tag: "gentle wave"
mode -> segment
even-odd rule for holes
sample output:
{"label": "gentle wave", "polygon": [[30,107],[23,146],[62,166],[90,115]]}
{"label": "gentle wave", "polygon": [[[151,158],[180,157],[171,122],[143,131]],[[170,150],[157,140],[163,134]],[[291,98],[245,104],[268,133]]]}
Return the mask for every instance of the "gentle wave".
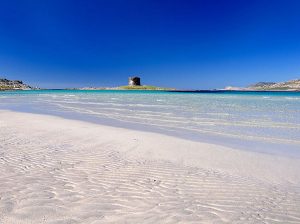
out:
{"label": "gentle wave", "polygon": [[41,94],[40,92],[28,94],[0,94],[0,108],[26,108],[26,110],[36,110],[43,112],[57,114],[62,113],[71,113],[80,115],[93,117],[95,119],[108,119],[117,121],[130,123],[134,126],[136,124],[159,128],[161,130],[175,131],[180,134],[185,135],[189,132],[198,137],[208,134],[217,138],[220,136],[236,139],[243,139],[254,142],[258,145],[262,142],[268,142],[273,144],[300,145],[299,135],[300,137],[300,98],[297,94],[291,95],[281,94],[230,94],[161,94],[151,93],[147,94],[115,92],[111,93],[105,92],[98,93],[92,92],[71,92],[57,93],[56,91]]}

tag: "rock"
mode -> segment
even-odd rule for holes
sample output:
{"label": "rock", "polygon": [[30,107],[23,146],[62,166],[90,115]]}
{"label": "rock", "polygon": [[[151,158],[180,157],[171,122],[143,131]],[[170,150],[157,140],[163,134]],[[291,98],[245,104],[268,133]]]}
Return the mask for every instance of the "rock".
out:
{"label": "rock", "polygon": [[23,90],[34,89],[28,85],[24,84],[22,81],[18,80],[9,80],[4,78],[0,78],[0,90]]}
{"label": "rock", "polygon": [[300,79],[295,79],[297,80],[292,80],[285,82],[276,83],[272,82],[260,82],[250,86],[249,89],[254,90],[282,90],[299,91],[300,89]]}

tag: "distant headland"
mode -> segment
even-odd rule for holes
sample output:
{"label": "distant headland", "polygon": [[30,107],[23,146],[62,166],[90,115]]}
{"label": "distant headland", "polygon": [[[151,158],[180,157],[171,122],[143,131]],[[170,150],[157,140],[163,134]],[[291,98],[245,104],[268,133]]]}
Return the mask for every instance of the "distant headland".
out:
{"label": "distant headland", "polygon": [[300,79],[292,80],[284,82],[277,83],[273,82],[259,82],[255,84],[253,84],[247,87],[234,87],[230,86],[223,88],[225,89],[202,90],[190,90],[188,89],[184,90],[180,89],[172,88],[159,87],[150,85],[142,85],[141,82],[141,78],[137,76],[133,76],[135,77],[129,77],[128,80],[128,85],[124,86],[114,87],[93,87],[75,88],[73,89],[86,90],[157,90],[164,91],[187,92],[203,92],[203,91],[207,92],[230,91],[300,91]]}
{"label": "distant headland", "polygon": [[297,80],[292,80],[284,82],[274,83],[276,82],[259,82],[255,84],[251,85],[247,87],[235,87],[229,86],[224,89],[225,90],[229,90],[248,91],[300,91],[300,79],[295,79]]}
{"label": "distant headland", "polygon": [[35,88],[23,83],[23,81],[17,80],[9,80],[4,78],[0,78],[0,90],[27,90],[38,89],[36,88]]}
{"label": "distant headland", "polygon": [[[207,92],[230,91],[296,91],[300,91],[300,79],[292,80],[284,82],[274,83],[276,82],[259,82],[255,84],[251,85],[247,87],[238,87],[228,86],[223,89],[203,90],[191,90],[187,89],[185,90],[173,88],[160,87],[151,85],[142,85],[141,78],[137,76],[133,76],[128,78],[128,85],[121,86],[115,87],[94,87],[72,88],[67,88],[67,90],[154,90],[163,91],[186,92],[201,92],[205,91]],[[0,78],[0,91],[11,90],[39,90],[40,88],[31,86],[24,83],[20,80],[11,80],[4,78]]]}

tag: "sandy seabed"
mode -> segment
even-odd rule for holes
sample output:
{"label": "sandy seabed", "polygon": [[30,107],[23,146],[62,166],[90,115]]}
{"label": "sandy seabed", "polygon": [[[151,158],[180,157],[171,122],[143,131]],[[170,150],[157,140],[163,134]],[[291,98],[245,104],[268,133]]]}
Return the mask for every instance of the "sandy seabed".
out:
{"label": "sandy seabed", "polygon": [[0,115],[0,224],[38,224],[43,223],[60,224],[135,223],[300,223],[300,159],[277,156],[239,150],[211,144],[195,142],[158,134],[99,125],[44,115],[29,114],[1,110]]}

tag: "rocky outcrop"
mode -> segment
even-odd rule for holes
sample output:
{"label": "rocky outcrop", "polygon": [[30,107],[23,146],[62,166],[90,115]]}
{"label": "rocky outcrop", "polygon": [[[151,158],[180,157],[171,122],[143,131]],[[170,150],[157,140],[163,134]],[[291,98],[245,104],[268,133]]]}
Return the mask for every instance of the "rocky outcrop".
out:
{"label": "rocky outcrop", "polygon": [[28,90],[33,89],[33,88],[19,80],[9,80],[4,78],[0,78],[0,90]]}
{"label": "rocky outcrop", "polygon": [[271,82],[259,82],[255,84],[249,86],[249,88],[268,88],[273,85],[277,83]]}
{"label": "rocky outcrop", "polygon": [[272,90],[277,91],[275,90],[296,91],[300,91],[300,79],[296,79],[298,80],[293,80],[285,82],[276,83],[272,82],[260,82],[255,84],[248,87],[249,90]]}

